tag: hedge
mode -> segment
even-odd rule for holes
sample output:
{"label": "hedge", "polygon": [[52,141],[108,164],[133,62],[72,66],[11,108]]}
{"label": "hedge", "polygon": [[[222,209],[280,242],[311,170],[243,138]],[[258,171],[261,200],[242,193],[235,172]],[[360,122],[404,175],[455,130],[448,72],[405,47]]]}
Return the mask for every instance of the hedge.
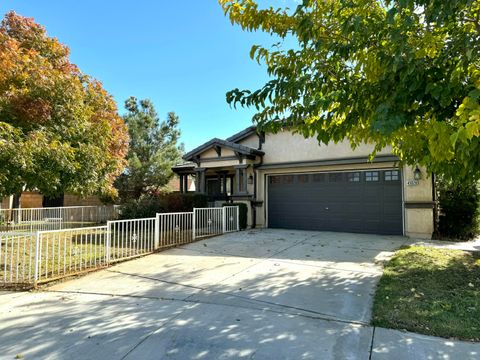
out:
{"label": "hedge", "polygon": [[155,217],[156,213],[175,212],[188,212],[192,211],[194,207],[207,207],[208,203],[208,198],[205,194],[191,193],[167,193],[169,194],[147,195],[135,200],[131,200],[121,205],[121,213],[120,217],[123,219],[129,219]]}

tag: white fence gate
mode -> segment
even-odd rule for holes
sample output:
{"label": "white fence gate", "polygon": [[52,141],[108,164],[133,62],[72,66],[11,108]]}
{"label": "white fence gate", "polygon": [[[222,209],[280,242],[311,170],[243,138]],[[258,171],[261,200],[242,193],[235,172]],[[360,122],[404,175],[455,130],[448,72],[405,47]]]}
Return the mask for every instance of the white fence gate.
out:
{"label": "white fence gate", "polygon": [[239,230],[239,210],[236,205],[220,208],[195,208],[193,212],[175,213],[161,213],[152,218],[107,221],[107,226],[86,227],[70,229],[44,230],[32,232],[0,232],[0,287],[26,287],[87,271],[105,267],[112,263],[125,260],[147,254],[157,250],[189,243],[198,239]]}

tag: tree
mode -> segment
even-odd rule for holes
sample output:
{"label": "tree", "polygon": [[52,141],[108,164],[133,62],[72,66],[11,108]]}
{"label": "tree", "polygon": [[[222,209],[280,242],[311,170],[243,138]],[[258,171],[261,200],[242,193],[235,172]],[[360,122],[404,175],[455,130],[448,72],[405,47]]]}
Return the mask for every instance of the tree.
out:
{"label": "tree", "polygon": [[113,181],[123,171],[128,144],[127,130],[124,123],[118,114],[115,102],[98,81],[82,73],[69,59],[69,49],[54,38],[48,37],[44,28],[30,19],[8,12],[0,25],[0,197],[20,193],[25,189],[37,189],[45,195],[54,197],[66,192],[83,195],[96,193],[111,196],[115,195]]}
{"label": "tree", "polygon": [[278,38],[280,42],[270,47],[252,46],[251,58],[264,63],[272,79],[256,91],[234,89],[226,95],[229,104],[256,107],[258,112],[253,119],[260,127],[274,132],[285,126],[306,136],[316,136],[320,142],[349,140],[353,147],[362,142],[376,143],[376,150],[390,145],[403,163],[425,165],[430,171],[452,178],[480,178],[480,2],[475,0],[304,0],[295,10],[267,8],[262,10],[253,0],[219,0],[221,5],[232,22],[249,31],[264,31]]}
{"label": "tree", "polygon": [[138,101],[135,97],[130,97],[124,102],[127,113],[123,118],[128,127],[130,139],[129,150],[127,157],[128,165],[125,171],[119,178],[116,185],[123,200],[130,198],[138,199],[142,195],[150,191],[156,191],[167,185],[173,174],[171,167],[180,161],[184,146],[177,144],[180,134],[178,127],[180,119],[173,112],[169,112],[166,121],[161,122],[151,101],[147,99]]}

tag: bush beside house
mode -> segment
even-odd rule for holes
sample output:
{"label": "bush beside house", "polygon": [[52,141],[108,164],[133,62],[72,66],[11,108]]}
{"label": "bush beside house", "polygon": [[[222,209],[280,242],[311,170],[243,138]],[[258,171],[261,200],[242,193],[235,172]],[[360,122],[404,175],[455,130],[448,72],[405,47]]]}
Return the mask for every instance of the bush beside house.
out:
{"label": "bush beside house", "polygon": [[173,212],[187,212],[192,211],[194,207],[207,207],[207,203],[208,199],[206,195],[194,193],[188,193],[184,194],[178,193],[170,193],[166,194],[158,194],[146,195],[139,198],[130,200],[123,204],[121,210],[121,219],[143,218],[154,217],[156,213]]}
{"label": "bush beside house", "polygon": [[480,197],[479,187],[476,182],[468,183],[453,184],[449,182],[440,181],[437,182],[437,188],[440,212],[439,213],[437,237],[443,239],[449,239],[468,240],[473,238],[479,233]]}

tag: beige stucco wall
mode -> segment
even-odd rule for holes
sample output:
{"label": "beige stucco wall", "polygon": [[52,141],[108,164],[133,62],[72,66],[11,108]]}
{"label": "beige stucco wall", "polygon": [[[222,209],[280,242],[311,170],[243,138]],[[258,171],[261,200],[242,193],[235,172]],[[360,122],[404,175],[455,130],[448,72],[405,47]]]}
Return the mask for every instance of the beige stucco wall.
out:
{"label": "beige stucco wall", "polygon": [[[266,152],[263,158],[263,164],[299,161],[308,161],[323,160],[341,158],[368,156],[373,150],[373,145],[361,145],[353,151],[348,141],[344,141],[336,144],[332,143],[327,145],[319,144],[317,138],[305,138],[301,135],[285,131],[275,134],[266,134],[265,141],[261,149]],[[390,149],[387,148],[378,153],[377,155],[390,154]]]}
{"label": "beige stucco wall", "polygon": [[[218,155],[215,149],[211,148],[213,149],[209,149],[202,153],[200,156],[201,159],[210,158],[210,159],[214,158],[218,158]],[[235,154],[233,153],[235,152],[230,149],[222,147],[221,150],[221,155],[222,157],[229,156],[234,156]]]}
{"label": "beige stucco wall", "polygon": [[[428,208],[405,208],[405,235],[414,238],[430,238],[434,230],[433,215],[433,210]],[[408,185],[408,182],[414,180],[413,173],[415,169],[414,167],[406,166],[404,169],[404,180],[403,184],[404,188],[404,202],[428,202],[433,200],[433,189],[432,178],[429,176],[424,168],[420,168],[422,173],[422,179],[418,180],[418,185]]]}
{"label": "beige stucco wall", "polygon": [[239,144],[253,148],[258,149],[259,145],[259,139],[258,135],[254,134],[253,134],[238,142]]}

